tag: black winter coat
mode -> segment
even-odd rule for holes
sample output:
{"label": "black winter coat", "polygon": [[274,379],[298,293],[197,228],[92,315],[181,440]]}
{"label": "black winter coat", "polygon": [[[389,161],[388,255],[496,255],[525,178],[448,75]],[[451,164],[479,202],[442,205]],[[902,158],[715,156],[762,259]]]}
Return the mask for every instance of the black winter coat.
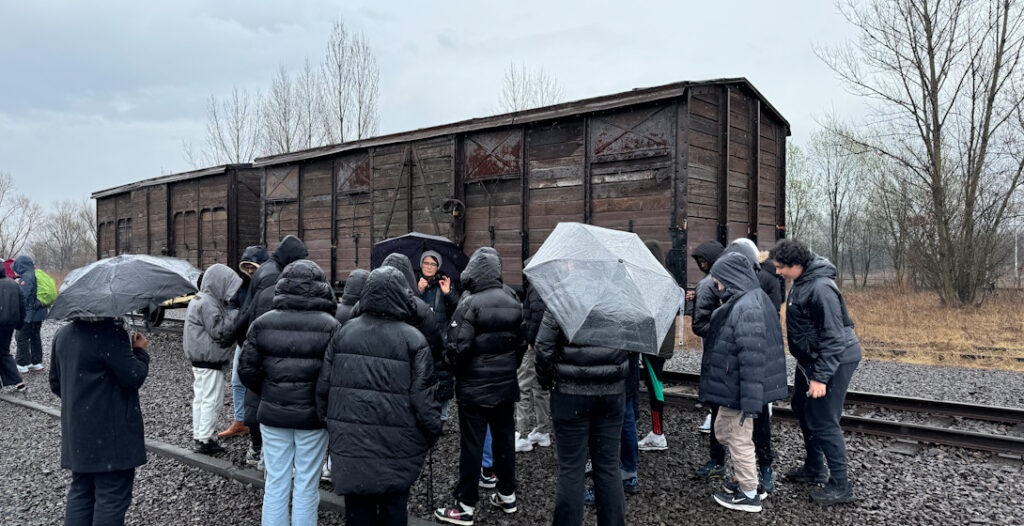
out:
{"label": "black winter coat", "polygon": [[[692,332],[701,338],[705,338],[708,332],[712,313],[721,305],[721,300],[709,274],[699,281],[695,289],[695,296],[692,317]],[[709,267],[715,263],[725,249],[718,241],[707,241],[698,246],[692,254],[695,260],[699,257],[707,261]]]}
{"label": "black winter coat", "polygon": [[95,322],[75,320],[61,328],[55,335],[52,346],[49,376],[50,389],[61,399],[61,467],[79,473],[99,473],[133,469],[146,463],[144,428],[138,393],[148,374],[150,357],[143,349],[131,347],[128,334],[120,323],[107,319]]}
{"label": "black winter coat", "polygon": [[404,276],[394,268],[382,267],[371,273],[361,296],[362,314],[346,323],[333,337],[322,368],[317,386],[318,411],[325,418],[330,437],[330,450],[334,491],[343,495],[363,495],[407,492],[418,476],[428,450],[441,433],[440,404],[436,399],[432,359],[429,347],[422,334],[404,321],[412,314]]}
{"label": "black winter coat", "polygon": [[[233,309],[239,309],[247,304],[250,288],[252,284],[252,276],[241,270],[241,264],[247,262],[255,263],[257,266],[261,266],[270,258],[264,246],[249,246],[244,250],[239,262],[239,275],[243,278],[243,283],[229,303],[229,307]],[[244,343],[244,332],[237,341],[239,346]]]}
{"label": "black winter coat", "polygon": [[485,407],[492,407],[507,401],[518,401],[520,394],[517,375],[526,347],[522,324],[522,307],[517,297],[503,288],[499,256],[484,252],[473,255],[460,278],[469,295],[460,301],[448,330],[446,362],[450,364],[456,376],[456,392],[459,402]]}
{"label": "black winter coat", "polygon": [[728,254],[719,259],[712,269],[712,274],[727,288],[722,294],[727,302],[714,312],[709,333],[704,344],[699,396],[701,400],[742,411],[749,415],[758,415],[765,404],[787,398],[787,378],[785,354],[779,318],[768,297],[760,288],[756,276],[743,256]]}
{"label": "black winter coat", "polygon": [[790,351],[807,375],[808,379],[827,384],[840,364],[855,363],[861,361],[861,351],[854,327],[841,294],[834,281],[836,269],[827,259],[815,256],[794,282],[788,297],[786,316],[787,337]]}
{"label": "black winter coat", "polygon": [[418,282],[410,260],[404,254],[392,253],[385,258],[382,265],[398,269],[405,277],[408,284],[408,292],[413,299],[415,310],[408,322],[418,329],[423,334],[431,348],[435,362],[440,362],[443,349],[442,333],[444,328],[440,327],[433,312],[417,293],[418,289]]}
{"label": "black winter coat", "polygon": [[781,307],[784,297],[784,281],[780,280],[775,271],[774,264],[771,260],[763,262],[757,274],[760,288],[768,295],[777,312],[781,311]]}
{"label": "black winter coat", "polygon": [[244,386],[260,398],[256,419],[261,424],[276,427],[298,429],[316,429],[324,426],[316,410],[316,385],[325,353],[334,331],[339,325],[334,316],[337,304],[334,293],[321,269],[313,261],[301,260],[286,266],[277,285],[273,303],[274,309],[256,319],[250,328],[238,364],[238,374]]}
{"label": "black winter coat", "polygon": [[537,378],[541,386],[548,389],[552,388],[562,393],[576,395],[599,396],[621,394],[625,392],[625,381],[627,377],[629,353],[625,350],[596,346],[571,344],[558,324],[553,314],[545,312],[534,346]]}
{"label": "black winter coat", "polygon": [[360,298],[361,292],[370,273],[363,269],[357,269],[352,271],[346,281],[341,301],[337,308],[336,317],[340,324],[344,324],[352,317],[353,311]]}
{"label": "black winter coat", "polygon": [[6,327],[20,329],[23,327],[24,321],[26,315],[24,302],[22,300],[20,288],[17,282],[8,278],[0,271],[0,327]]}
{"label": "black winter coat", "polygon": [[533,287],[527,285],[526,301],[523,304],[523,313],[524,335],[528,344],[532,346],[536,344],[535,343],[546,308],[546,306],[539,292]]}

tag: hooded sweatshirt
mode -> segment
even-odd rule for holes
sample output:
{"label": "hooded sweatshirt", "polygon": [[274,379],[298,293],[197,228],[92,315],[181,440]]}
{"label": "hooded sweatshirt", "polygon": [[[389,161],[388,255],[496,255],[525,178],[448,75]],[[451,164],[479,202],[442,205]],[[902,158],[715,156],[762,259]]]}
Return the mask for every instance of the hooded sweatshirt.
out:
{"label": "hooded sweatshirt", "polygon": [[[693,333],[702,338],[706,336],[712,313],[721,303],[717,290],[708,274],[696,285],[692,324]],[[691,255],[695,259],[701,258],[706,260],[709,270],[724,251],[724,247],[716,241],[707,241],[698,246]]]}
{"label": "hooded sweatshirt", "polygon": [[23,255],[17,257],[12,265],[12,270],[18,275],[17,280],[20,287],[21,294],[25,310],[25,316],[24,321],[27,323],[44,321],[47,315],[48,309],[40,304],[37,297],[37,284],[35,274],[35,266],[33,261],[29,256]]}
{"label": "hooded sweatshirt", "polygon": [[493,407],[503,402],[519,400],[517,371],[527,348],[522,323],[522,307],[517,297],[504,288],[502,280],[500,258],[492,253],[478,251],[470,260],[460,278],[468,294],[458,305],[448,329],[446,360],[454,369],[456,378],[456,395],[461,403],[468,403],[483,407]]}
{"label": "hooded sweatshirt", "polygon": [[249,296],[249,292],[252,282],[252,277],[242,269],[242,263],[251,263],[256,265],[257,269],[265,263],[269,259],[269,255],[263,246],[249,246],[244,250],[239,262],[239,274],[243,282],[234,296],[231,301],[232,306],[241,306],[245,304]]}
{"label": "hooded sweatshirt", "polygon": [[761,289],[747,258],[739,254],[730,253],[722,256],[711,269],[711,276],[725,287],[720,296],[726,302],[714,312],[704,345],[699,396],[701,400],[741,411],[748,415],[758,415],[765,404],[786,398],[787,393],[785,356],[780,322],[768,296]]}
{"label": "hooded sweatshirt", "polygon": [[351,272],[348,278],[345,282],[342,298],[337,310],[336,319],[342,324],[346,323],[352,316],[353,309],[359,301],[362,290],[370,273],[366,270],[362,269],[356,269]]}
{"label": "hooded sweatshirt", "polygon": [[228,303],[242,284],[242,279],[230,268],[221,264],[215,264],[206,270],[200,292],[189,304],[186,314],[183,336],[183,345],[185,354],[195,368],[220,369],[233,359],[233,334],[234,324],[238,315],[238,310],[229,308]]}

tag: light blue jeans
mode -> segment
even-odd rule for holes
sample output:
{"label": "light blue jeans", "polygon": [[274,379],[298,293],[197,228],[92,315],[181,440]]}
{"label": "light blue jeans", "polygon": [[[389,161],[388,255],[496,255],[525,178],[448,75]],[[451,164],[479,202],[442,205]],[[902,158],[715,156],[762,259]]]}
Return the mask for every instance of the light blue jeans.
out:
{"label": "light blue jeans", "polygon": [[241,352],[241,348],[236,346],[233,360],[231,382],[233,407],[234,415],[234,420],[240,422],[244,421],[244,402],[245,388],[240,379],[238,372],[238,363]]}
{"label": "light blue jeans", "polygon": [[[261,424],[263,458],[266,472],[264,497],[262,509],[262,526],[315,526],[317,522],[317,511],[320,499],[318,484],[321,468],[328,444],[328,434],[325,429],[305,430],[272,427]],[[289,524],[289,501],[291,501],[291,520]],[[293,467],[295,471],[293,485],[292,476]]]}

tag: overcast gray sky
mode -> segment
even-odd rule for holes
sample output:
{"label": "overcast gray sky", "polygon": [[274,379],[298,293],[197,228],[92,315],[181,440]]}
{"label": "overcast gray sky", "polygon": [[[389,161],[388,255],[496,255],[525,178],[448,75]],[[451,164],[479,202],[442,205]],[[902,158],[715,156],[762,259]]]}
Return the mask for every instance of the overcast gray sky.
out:
{"label": "overcast gray sky", "polygon": [[774,2],[741,1],[636,3],[587,1],[503,2],[398,2],[326,1],[288,2],[217,0],[67,2],[0,0],[0,170],[12,173],[19,189],[44,204],[141,179],[190,169],[180,153],[183,139],[202,140],[205,120],[205,102],[210,94],[227,95],[233,86],[264,90],[279,66],[297,72],[306,58],[320,61],[333,22],[340,17],[350,29],[364,32],[377,54],[382,81],[380,133],[390,133],[492,114],[505,70],[511,60],[546,69],[562,82],[567,101],[678,81],[746,76],[792,124],[793,139],[802,144],[825,111],[854,117],[863,102],[846,93],[831,71],[814,55],[814,45],[836,44],[855,35],[829,0]]}

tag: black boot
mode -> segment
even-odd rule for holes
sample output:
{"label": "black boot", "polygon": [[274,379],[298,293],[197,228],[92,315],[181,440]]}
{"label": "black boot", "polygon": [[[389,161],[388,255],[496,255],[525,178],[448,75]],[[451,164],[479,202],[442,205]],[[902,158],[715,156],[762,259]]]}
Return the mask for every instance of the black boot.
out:
{"label": "black boot", "polygon": [[846,479],[838,480],[830,478],[826,485],[812,493],[811,497],[812,501],[821,505],[826,506],[842,503],[853,502],[856,498],[852,490],[852,484]]}
{"label": "black boot", "polygon": [[819,485],[824,484],[829,480],[828,472],[824,465],[814,467],[804,464],[800,468],[792,470],[786,472],[783,476],[786,481],[809,484],[815,484]]}

